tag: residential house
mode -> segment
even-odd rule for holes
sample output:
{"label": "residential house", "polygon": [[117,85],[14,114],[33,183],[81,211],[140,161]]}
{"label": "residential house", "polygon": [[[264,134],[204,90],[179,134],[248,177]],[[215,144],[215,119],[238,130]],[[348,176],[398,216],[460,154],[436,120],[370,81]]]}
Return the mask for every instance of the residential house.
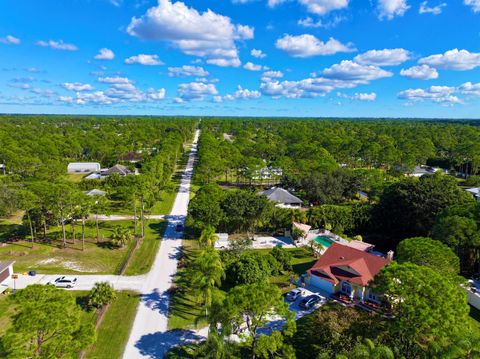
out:
{"label": "residential house", "polygon": [[288,208],[300,208],[303,202],[303,201],[286,190],[278,187],[273,187],[259,194],[266,196],[270,201],[275,202],[277,207]]}
{"label": "residential house", "polygon": [[13,261],[0,261],[0,293],[3,291],[5,284],[11,277],[14,272],[13,271],[13,266],[15,262]]}
{"label": "residential house", "polygon": [[126,176],[134,173],[125,166],[123,165],[117,164],[112,167],[106,170],[103,174],[106,175],[118,174],[121,176]]}
{"label": "residential house", "polygon": [[325,252],[307,272],[306,283],[311,286],[316,287],[330,295],[339,294],[346,297],[350,300],[357,300],[361,302],[365,300],[373,302],[380,303],[380,297],[369,287],[369,283],[381,269],[392,262],[393,252],[390,252],[388,257],[377,256],[369,252],[333,242]]}
{"label": "residential house", "polygon": [[67,171],[70,173],[83,173],[94,172],[98,172],[102,169],[101,168],[100,164],[96,162],[73,162],[68,164]]}
{"label": "residential house", "polygon": [[407,176],[414,177],[421,177],[425,175],[430,175],[435,173],[439,171],[439,169],[430,166],[422,165],[420,166],[416,166],[413,171],[408,173]]}

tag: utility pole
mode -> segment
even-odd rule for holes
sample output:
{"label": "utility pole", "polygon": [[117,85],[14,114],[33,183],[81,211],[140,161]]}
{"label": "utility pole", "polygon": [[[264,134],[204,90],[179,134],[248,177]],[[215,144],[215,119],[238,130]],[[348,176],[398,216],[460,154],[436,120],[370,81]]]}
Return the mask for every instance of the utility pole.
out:
{"label": "utility pole", "polygon": [[141,197],[141,237],[144,238],[144,205],[144,196],[142,192]]}

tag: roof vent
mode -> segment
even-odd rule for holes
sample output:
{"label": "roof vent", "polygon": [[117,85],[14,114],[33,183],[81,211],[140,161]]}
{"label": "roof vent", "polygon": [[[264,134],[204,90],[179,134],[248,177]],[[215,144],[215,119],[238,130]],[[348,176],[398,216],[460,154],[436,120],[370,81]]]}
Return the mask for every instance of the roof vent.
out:
{"label": "roof vent", "polygon": [[343,260],[345,259],[344,256],[341,256],[340,259]]}

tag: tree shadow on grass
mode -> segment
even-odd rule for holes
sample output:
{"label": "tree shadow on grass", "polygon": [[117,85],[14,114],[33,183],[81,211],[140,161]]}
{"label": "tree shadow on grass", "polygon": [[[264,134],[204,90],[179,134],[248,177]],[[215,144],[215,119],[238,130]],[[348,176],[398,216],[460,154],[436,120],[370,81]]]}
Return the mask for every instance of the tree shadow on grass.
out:
{"label": "tree shadow on grass", "polygon": [[100,248],[105,249],[115,250],[116,249],[120,249],[120,247],[114,244],[110,241],[102,241],[95,244]]}
{"label": "tree shadow on grass", "polygon": [[168,223],[165,221],[160,221],[162,222],[150,223],[149,222],[148,227],[156,233],[159,237],[159,239],[163,236]]}
{"label": "tree shadow on grass", "polygon": [[309,269],[315,264],[316,260],[313,260],[308,262],[302,263],[300,263],[292,265],[292,268],[295,273],[300,275],[304,273]]}

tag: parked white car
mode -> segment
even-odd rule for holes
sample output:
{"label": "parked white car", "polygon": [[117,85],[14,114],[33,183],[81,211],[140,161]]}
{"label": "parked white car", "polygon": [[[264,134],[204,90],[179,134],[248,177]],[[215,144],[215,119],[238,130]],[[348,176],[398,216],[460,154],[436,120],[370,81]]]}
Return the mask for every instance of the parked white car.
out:
{"label": "parked white car", "polygon": [[56,279],[52,282],[48,282],[47,284],[55,285],[58,288],[72,288],[76,285],[77,281],[77,278],[71,278],[63,276]]}
{"label": "parked white car", "polygon": [[287,293],[285,297],[286,300],[292,302],[296,301],[298,298],[302,297],[303,291],[301,288],[296,288]]}

